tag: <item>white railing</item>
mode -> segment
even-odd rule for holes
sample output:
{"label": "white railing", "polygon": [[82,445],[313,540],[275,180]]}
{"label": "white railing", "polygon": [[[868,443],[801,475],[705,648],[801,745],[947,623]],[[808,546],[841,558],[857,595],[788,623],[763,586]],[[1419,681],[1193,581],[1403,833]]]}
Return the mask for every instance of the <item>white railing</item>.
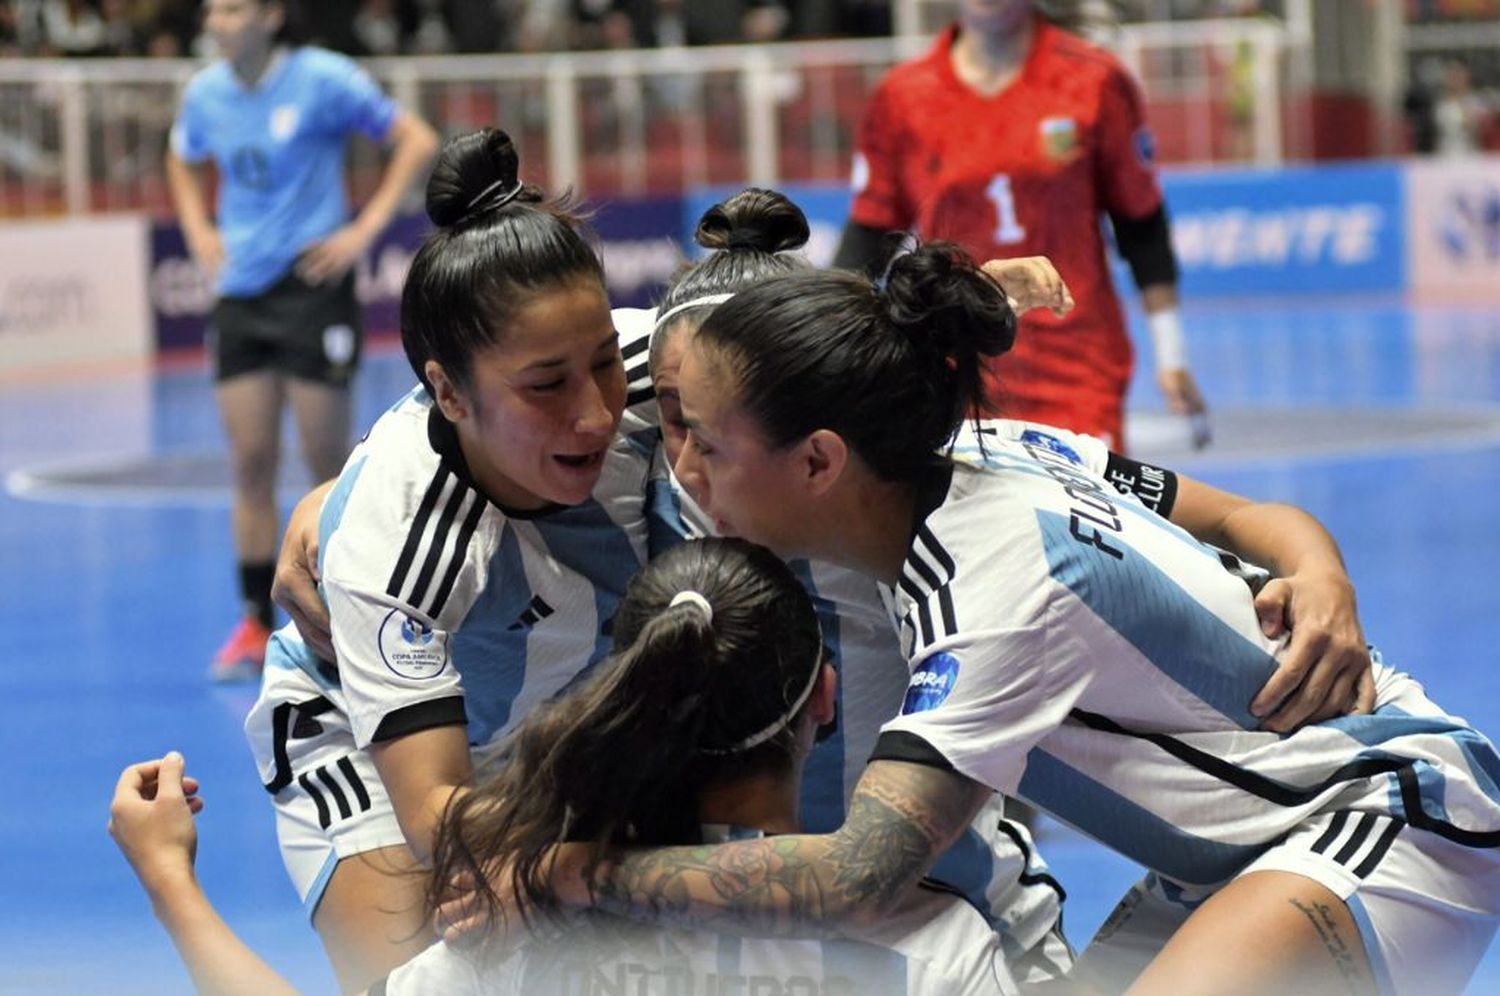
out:
{"label": "white railing", "polygon": [[[366,64],[399,100],[450,133],[493,123],[506,128],[516,139],[529,177],[555,190],[570,186],[594,197],[676,192],[704,185],[842,180],[846,176],[858,114],[873,86],[890,65],[925,48],[925,38],[532,55],[372,59]],[[189,60],[0,60],[0,216],[127,209],[168,210],[159,162],[181,90],[198,65]],[[1286,87],[1301,44],[1276,23],[1229,20],[1126,26],[1117,39],[1117,49],[1143,82],[1165,156],[1169,160],[1278,162],[1301,149],[1282,135]],[[356,192],[374,176],[375,150],[357,147],[353,162]],[[1253,94],[1249,114],[1231,102],[1235,86]]]}

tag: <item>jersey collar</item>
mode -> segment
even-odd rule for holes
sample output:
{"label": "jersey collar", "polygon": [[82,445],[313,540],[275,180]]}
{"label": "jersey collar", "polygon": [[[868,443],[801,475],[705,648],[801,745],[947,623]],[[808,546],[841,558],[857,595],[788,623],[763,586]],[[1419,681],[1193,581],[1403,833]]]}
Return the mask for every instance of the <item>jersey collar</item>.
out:
{"label": "jersey collar", "polygon": [[917,494],[914,506],[908,546],[915,541],[916,535],[928,517],[944,503],[952,483],[955,466],[954,461],[945,458],[935,461],[917,481]]}
{"label": "jersey collar", "polygon": [[987,96],[973,89],[958,76],[952,61],[952,49],[961,31],[961,25],[956,22],[950,24],[937,38],[931,51],[937,70],[946,85],[968,95],[976,100],[988,102],[997,100],[1009,94],[1030,75],[1032,65],[1045,46],[1050,44],[1056,31],[1060,30],[1039,14],[1034,14],[1033,35],[1030,47],[1015,78],[997,92]]}

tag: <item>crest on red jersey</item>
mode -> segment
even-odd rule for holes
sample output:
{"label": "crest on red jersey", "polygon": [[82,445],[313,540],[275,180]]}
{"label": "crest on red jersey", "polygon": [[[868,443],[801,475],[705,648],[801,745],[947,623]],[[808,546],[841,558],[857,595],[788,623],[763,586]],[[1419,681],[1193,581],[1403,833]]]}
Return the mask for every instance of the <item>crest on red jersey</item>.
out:
{"label": "crest on red jersey", "polygon": [[1064,117],[1054,117],[1041,120],[1039,127],[1042,150],[1047,157],[1056,160],[1065,160],[1070,158],[1076,153],[1078,144],[1078,129],[1075,119]]}

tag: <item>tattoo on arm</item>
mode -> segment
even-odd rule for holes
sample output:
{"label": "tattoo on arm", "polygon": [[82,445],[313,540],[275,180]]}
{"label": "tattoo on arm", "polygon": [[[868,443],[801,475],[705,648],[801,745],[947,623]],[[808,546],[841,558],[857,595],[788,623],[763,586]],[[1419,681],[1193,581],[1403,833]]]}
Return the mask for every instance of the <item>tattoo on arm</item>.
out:
{"label": "tattoo on arm", "polygon": [[1328,904],[1316,902],[1310,905],[1291,897],[1288,901],[1307,918],[1333,961],[1341,979],[1347,985],[1347,992],[1361,994],[1369,991],[1369,982],[1361,968],[1362,959],[1340,933],[1332,909]]}
{"label": "tattoo on arm", "polygon": [[831,835],[794,835],[705,846],[628,851],[601,868],[593,880],[596,907],[629,918],[749,934],[833,935],[840,921],[880,915],[896,905],[939,855],[971,821],[990,791],[954,772],[899,762],[875,762],[868,768],[857,787],[843,826]]}

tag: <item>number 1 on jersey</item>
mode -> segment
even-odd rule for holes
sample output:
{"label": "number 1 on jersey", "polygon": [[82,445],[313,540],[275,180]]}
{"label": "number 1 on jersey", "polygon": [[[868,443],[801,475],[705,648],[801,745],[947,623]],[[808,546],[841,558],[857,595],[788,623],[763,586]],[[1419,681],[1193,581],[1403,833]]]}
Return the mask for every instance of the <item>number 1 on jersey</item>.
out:
{"label": "number 1 on jersey", "polygon": [[986,189],[987,195],[994,205],[997,216],[997,226],[993,237],[996,244],[1007,245],[1019,243],[1025,239],[1026,232],[1017,219],[1015,201],[1011,188],[1010,177],[1005,174],[997,174]]}

